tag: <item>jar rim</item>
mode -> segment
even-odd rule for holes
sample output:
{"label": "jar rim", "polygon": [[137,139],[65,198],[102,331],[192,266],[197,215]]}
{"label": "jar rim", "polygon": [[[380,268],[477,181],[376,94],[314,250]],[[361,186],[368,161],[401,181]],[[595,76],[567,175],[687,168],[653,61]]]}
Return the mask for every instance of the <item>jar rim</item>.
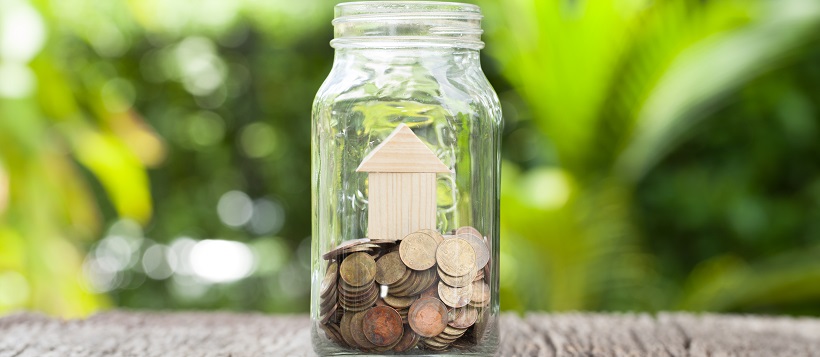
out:
{"label": "jar rim", "polygon": [[335,38],[330,45],[335,48],[352,47],[370,47],[376,45],[387,47],[416,47],[426,42],[435,43],[434,47],[460,47],[480,50],[483,46],[481,39],[482,30],[480,24],[483,18],[479,5],[455,2],[419,1],[357,1],[341,3],[335,6],[335,17],[332,22],[335,29]]}
{"label": "jar rim", "polygon": [[417,13],[417,15],[423,15],[437,17],[447,16],[468,19],[482,18],[479,5],[455,2],[421,1],[356,1],[340,3],[335,6],[335,16],[333,23],[345,21],[359,17],[375,17],[393,14],[397,14],[407,15],[410,13]]}

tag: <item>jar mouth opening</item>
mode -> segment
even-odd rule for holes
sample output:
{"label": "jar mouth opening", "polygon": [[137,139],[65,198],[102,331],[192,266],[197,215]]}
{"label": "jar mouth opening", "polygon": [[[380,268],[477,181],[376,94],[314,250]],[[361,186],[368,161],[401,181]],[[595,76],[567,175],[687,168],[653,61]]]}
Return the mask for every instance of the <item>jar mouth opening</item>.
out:
{"label": "jar mouth opening", "polygon": [[371,47],[377,44],[381,47],[395,48],[406,47],[424,47],[425,42],[435,47],[455,47],[473,49],[483,49],[481,22],[483,17],[477,5],[453,2],[417,1],[357,1],[337,4],[335,8],[335,17],[332,23],[335,28],[335,39],[330,43],[334,48]]}

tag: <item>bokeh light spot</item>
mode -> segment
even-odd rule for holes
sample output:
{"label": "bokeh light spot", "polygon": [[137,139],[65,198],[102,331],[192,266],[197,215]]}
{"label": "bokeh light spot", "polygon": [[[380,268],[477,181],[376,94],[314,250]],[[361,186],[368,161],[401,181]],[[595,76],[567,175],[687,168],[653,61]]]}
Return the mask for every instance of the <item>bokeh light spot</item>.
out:
{"label": "bokeh light spot", "polygon": [[24,64],[11,62],[0,62],[0,97],[13,98],[21,98],[26,97],[33,93],[36,86],[36,79],[34,74],[29,67]]}
{"label": "bokeh light spot", "polygon": [[26,303],[29,298],[30,292],[30,288],[27,280],[23,275],[15,271],[4,271],[0,273],[0,306],[9,306],[13,307],[20,306]]}
{"label": "bokeh light spot", "polygon": [[169,253],[169,249],[163,245],[155,244],[146,249],[143,255],[142,264],[146,275],[152,279],[161,280],[166,279],[174,273],[174,269],[176,265],[176,257]]}
{"label": "bokeh light spot", "polygon": [[277,133],[273,127],[265,123],[259,122],[254,122],[244,127],[241,132],[240,137],[240,144],[243,150],[248,157],[257,158],[261,158],[272,154],[278,147],[279,142]]}
{"label": "bokeh light spot", "polygon": [[197,243],[191,250],[189,260],[189,264],[196,275],[207,281],[219,283],[236,281],[247,276],[252,272],[254,265],[254,257],[252,252],[248,246],[238,242],[223,240],[204,240]]}
{"label": "bokeh light spot", "polygon": [[217,206],[217,212],[222,222],[228,226],[237,227],[244,225],[250,220],[253,214],[253,203],[249,197],[244,193],[240,191],[229,191],[222,195]]}
{"label": "bokeh light spot", "polygon": [[556,168],[538,168],[526,174],[520,187],[521,199],[533,206],[543,209],[556,209],[562,207],[569,199],[571,187],[569,177],[563,170]]}
{"label": "bokeh light spot", "polygon": [[249,222],[249,228],[253,233],[261,235],[268,234],[275,234],[281,229],[285,221],[285,212],[281,205],[278,202],[267,199],[259,199],[254,202],[252,216]]}
{"label": "bokeh light spot", "polygon": [[[46,34],[44,21],[37,11],[25,1],[15,0],[0,1],[0,60],[10,62],[27,63],[41,50],[45,42]],[[5,82],[7,77],[1,77]]]}

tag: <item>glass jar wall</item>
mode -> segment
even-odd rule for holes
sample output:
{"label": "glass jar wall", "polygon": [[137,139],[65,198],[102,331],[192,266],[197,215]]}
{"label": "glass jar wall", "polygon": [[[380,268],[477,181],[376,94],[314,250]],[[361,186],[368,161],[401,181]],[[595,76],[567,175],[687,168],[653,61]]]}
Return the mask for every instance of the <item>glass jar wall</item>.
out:
{"label": "glass jar wall", "polygon": [[501,115],[498,99],[481,70],[479,58],[481,12],[476,5],[430,2],[362,2],[337,4],[333,45],[336,51],[333,69],[316,96],[313,109],[312,162],[312,281],[311,310],[313,346],[319,355],[374,354],[494,354],[498,339],[498,204]]}

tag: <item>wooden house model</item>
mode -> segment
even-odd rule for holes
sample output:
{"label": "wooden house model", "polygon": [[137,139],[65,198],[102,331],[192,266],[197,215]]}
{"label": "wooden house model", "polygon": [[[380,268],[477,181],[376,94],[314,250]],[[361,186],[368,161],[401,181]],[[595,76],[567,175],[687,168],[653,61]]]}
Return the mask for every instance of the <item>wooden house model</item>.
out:
{"label": "wooden house model", "polygon": [[410,233],[423,229],[436,229],[436,173],[451,173],[450,169],[419,139],[407,125],[401,123],[386,139],[365,157],[356,171],[368,173],[368,198],[369,204],[367,236],[372,239],[400,239]]}

